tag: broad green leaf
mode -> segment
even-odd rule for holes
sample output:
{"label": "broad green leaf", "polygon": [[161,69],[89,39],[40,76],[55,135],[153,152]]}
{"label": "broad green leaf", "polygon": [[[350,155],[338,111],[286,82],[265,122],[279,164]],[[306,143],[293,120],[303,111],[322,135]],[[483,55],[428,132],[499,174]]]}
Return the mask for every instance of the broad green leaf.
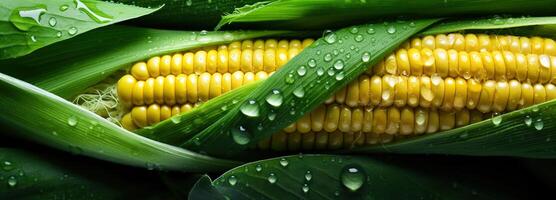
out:
{"label": "broad green leaf", "polygon": [[121,26],[109,26],[75,37],[74,39],[55,44],[35,52],[27,56],[15,59],[0,61],[0,72],[4,73],[30,83],[64,98],[69,99],[82,92],[88,87],[108,77],[116,71],[125,67],[130,67],[131,63],[157,55],[219,44],[228,43],[233,41],[288,33],[284,31],[245,31],[223,32],[199,32],[162,30]]}
{"label": "broad green leaf", "polygon": [[[449,21],[437,24],[426,30],[420,33],[420,35],[430,35],[443,33],[456,32],[466,30],[485,30],[500,29],[504,29],[527,26],[528,27],[534,27],[538,25],[556,25],[556,17],[511,17],[505,16],[503,17],[497,16],[489,18],[483,19],[455,20]],[[534,35],[538,35],[532,32],[530,32]],[[556,33],[552,33],[553,36]]]}
{"label": "broad green leaf", "polygon": [[71,38],[75,36],[93,29],[149,14],[157,10],[106,2],[90,0],[44,0],[39,2],[31,0],[5,0],[0,2],[0,59],[13,58],[25,55],[50,44]]}
{"label": "broad green leaf", "polygon": [[[17,148],[0,148],[0,199],[113,199],[128,199],[132,198],[149,199],[178,199],[158,172],[135,168],[131,168],[115,164],[69,155],[46,149],[35,149],[36,151]],[[188,178],[179,177],[180,180],[193,179],[197,177],[192,175]]]}
{"label": "broad green leaf", "polygon": [[15,136],[26,138],[60,149],[118,163],[155,169],[190,171],[211,171],[224,169],[239,164],[235,162],[217,159],[205,156],[183,149],[151,140],[132,133],[106,120],[101,117],[48,92],[27,83],[0,73],[0,91],[7,95],[0,95],[0,123],[20,131]]}
{"label": "broad green leaf", "polygon": [[[282,129],[315,108],[333,93],[343,87],[356,78],[370,66],[374,65],[385,55],[391,52],[400,44],[408,38],[437,20],[418,20],[416,21],[388,21],[375,24],[356,26],[326,33],[324,37],[315,42],[277,71],[249,94],[245,96],[245,100],[238,102],[239,105],[211,125],[185,144],[185,148],[199,150],[214,155],[231,156]],[[282,99],[280,104],[271,103],[273,97]],[[225,146],[225,151],[221,148]]]}
{"label": "broad green leaf", "polygon": [[426,0],[416,1],[396,0],[372,0],[348,1],[326,0],[279,0],[271,2],[263,3],[252,6],[246,6],[237,10],[233,13],[224,16],[217,27],[218,28],[231,23],[252,23],[247,25],[276,28],[301,29],[305,30],[310,29],[318,29],[336,27],[342,27],[355,24],[368,22],[368,20],[402,16],[417,17],[437,17],[483,15],[494,14],[519,14],[550,15],[555,13],[552,8],[556,6],[556,2],[548,0],[535,1],[521,0],[514,0],[510,2],[503,0],[452,0],[448,1],[440,0]]}
{"label": "broad green leaf", "polygon": [[[192,30],[202,30],[200,29],[210,30],[214,28],[224,14],[233,12],[237,8],[254,3],[261,2],[261,0],[186,0],[176,0],[172,1],[164,0],[116,0],[113,2],[118,2],[130,5],[135,5],[145,7],[157,7],[161,5],[165,5],[159,11],[135,20],[126,21],[125,23],[143,26],[147,26],[157,28],[168,28]],[[107,2],[112,0],[103,0]]]}
{"label": "broad green leaf", "polygon": [[192,188],[192,190],[189,194],[188,199],[192,200],[197,199],[202,199],[221,200],[225,200],[226,198],[222,195],[220,193],[216,188],[212,186],[212,182],[210,178],[206,175],[203,175]]}
{"label": "broad green leaf", "polygon": [[[519,170],[519,168],[512,165],[507,165],[509,161],[490,162],[459,158],[470,162],[455,162],[447,160],[437,160],[429,158],[413,159],[405,159],[398,157],[391,159],[382,159],[363,157],[326,155],[300,155],[274,158],[254,162],[232,169],[213,181],[212,188],[207,185],[205,180],[199,180],[204,184],[198,184],[192,189],[190,196],[202,197],[201,192],[207,192],[216,190],[229,199],[511,199],[523,197],[528,192],[521,192],[521,184],[526,172],[522,171],[515,176],[507,176],[506,171]],[[536,184],[531,180],[527,183]]]}

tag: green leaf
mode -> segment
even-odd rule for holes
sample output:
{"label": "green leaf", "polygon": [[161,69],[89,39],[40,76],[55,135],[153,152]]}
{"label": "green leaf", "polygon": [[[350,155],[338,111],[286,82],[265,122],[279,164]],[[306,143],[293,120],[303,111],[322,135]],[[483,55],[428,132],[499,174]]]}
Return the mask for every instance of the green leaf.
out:
{"label": "green leaf", "polygon": [[485,30],[500,29],[504,29],[527,26],[528,27],[534,27],[540,25],[556,25],[556,17],[519,17],[515,18],[510,16],[499,17],[501,16],[494,16],[496,17],[481,19],[455,20],[443,22],[436,25],[420,33],[420,35],[431,35],[443,33],[456,32],[466,30]]}
{"label": "green leaf", "polygon": [[[522,175],[518,173],[515,178],[505,174],[520,170],[513,165],[508,165],[508,161],[491,162],[461,158],[459,162],[427,158],[407,159],[400,157],[389,159],[382,159],[363,157],[327,155],[300,155],[274,158],[249,163],[226,172],[212,183],[213,187],[209,187],[206,183],[198,185],[191,190],[190,196],[202,197],[201,192],[206,193],[215,189],[230,199],[380,199],[508,199],[519,198],[526,194],[514,189],[521,188]],[[536,184],[531,179],[530,184]],[[206,182],[205,179],[198,182]]]}
{"label": "green leaf", "polygon": [[[157,28],[170,28],[186,30],[202,30],[200,29],[210,30],[214,28],[224,14],[233,12],[236,8],[262,1],[260,0],[200,0],[177,0],[173,1],[163,0],[116,0],[113,2],[118,2],[130,5],[135,5],[145,7],[157,7],[161,5],[165,5],[159,11],[140,18],[141,19],[127,21],[124,23],[128,23],[141,26],[147,26]],[[103,0],[107,2],[112,0]]]}
{"label": "green leaf", "polygon": [[237,162],[222,160],[209,157],[151,140],[132,133],[106,120],[101,117],[48,92],[27,83],[0,73],[0,91],[11,95],[0,95],[0,123],[21,131],[15,136],[27,138],[52,147],[68,151],[118,163],[155,169],[179,170],[184,171],[212,171],[225,169],[238,164]]}
{"label": "green leaf", "polygon": [[[132,168],[82,157],[63,154],[59,152],[46,149],[37,149],[33,151],[16,148],[0,148],[0,198],[5,199],[55,199],[59,198],[74,199],[128,199],[132,198],[149,199],[178,199],[160,176],[159,172],[154,171],[148,172],[144,169]],[[182,182],[197,177],[195,176],[179,177]]]}
{"label": "green leaf", "polygon": [[[238,102],[239,106],[234,108],[216,122],[211,125],[185,144],[186,148],[206,152],[212,155],[231,156],[282,129],[315,108],[333,93],[343,87],[356,78],[370,66],[376,64],[384,55],[388,54],[409,37],[437,20],[418,20],[405,22],[401,21],[355,26],[328,33],[287,63],[244,98],[245,100]],[[278,97],[284,99],[280,105],[271,105],[266,98],[277,92]],[[301,67],[306,73],[298,73]],[[367,29],[373,29],[372,33]],[[223,145],[228,148],[222,149]]]}
{"label": "green leaf", "polygon": [[30,83],[64,98],[69,99],[82,92],[88,87],[106,78],[118,70],[130,66],[131,63],[157,55],[207,46],[216,45],[238,40],[289,33],[284,31],[245,31],[223,32],[204,32],[174,31],[122,26],[109,26],[79,36],[73,39],[58,43],[21,58],[0,61],[0,72],[4,73]]}
{"label": "green leaf", "polygon": [[220,194],[220,193],[212,184],[212,182],[209,176],[205,175],[204,174],[197,182],[193,187],[189,194],[188,199],[192,200],[197,199],[214,199],[225,200],[226,198]]}
{"label": "green leaf", "polygon": [[550,15],[555,13],[552,8],[556,6],[556,2],[546,0],[540,1],[514,0],[510,2],[503,0],[477,0],[473,1],[463,0],[452,0],[448,1],[438,0],[425,0],[408,2],[404,0],[372,0],[350,1],[324,0],[279,0],[265,4],[261,4],[257,6],[246,6],[228,15],[224,16],[217,27],[217,29],[227,24],[242,23],[250,23],[248,25],[264,27],[296,29],[318,29],[336,27],[343,27],[352,24],[365,23],[369,20],[390,17],[406,16],[413,17],[441,17],[498,14],[519,14]]}
{"label": "green leaf", "polygon": [[13,58],[25,55],[50,44],[71,38],[75,36],[93,29],[149,14],[157,10],[99,1],[89,0],[44,0],[39,2],[30,0],[19,0],[15,1],[4,1],[0,2],[0,40],[0,59]]}

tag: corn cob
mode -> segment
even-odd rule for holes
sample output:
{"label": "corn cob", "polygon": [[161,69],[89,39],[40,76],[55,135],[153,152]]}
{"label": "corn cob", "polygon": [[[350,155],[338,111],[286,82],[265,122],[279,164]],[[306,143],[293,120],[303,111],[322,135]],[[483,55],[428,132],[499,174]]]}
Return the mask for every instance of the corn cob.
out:
{"label": "corn cob", "polygon": [[[424,133],[431,133],[465,125],[480,119],[492,112],[501,112],[514,110],[556,98],[556,63],[554,41],[550,39],[534,38],[521,38],[513,36],[443,34],[412,39],[377,65],[329,98],[326,103],[268,140],[261,142],[258,146],[263,149],[311,149],[348,147],[347,143],[371,144]],[[176,114],[188,111],[195,105],[246,84],[266,78],[310,44],[313,40],[271,40],[247,40],[217,47],[207,47],[195,52],[179,53],[152,58],[145,62],[138,62],[131,67],[131,73],[122,77],[118,82],[118,95],[123,103],[131,107],[131,111],[122,118],[123,127],[130,130],[155,124]],[[300,146],[300,137],[304,137],[316,136],[312,143],[310,138]],[[331,143],[321,138],[335,138]],[[352,142],[361,140],[366,142]]]}

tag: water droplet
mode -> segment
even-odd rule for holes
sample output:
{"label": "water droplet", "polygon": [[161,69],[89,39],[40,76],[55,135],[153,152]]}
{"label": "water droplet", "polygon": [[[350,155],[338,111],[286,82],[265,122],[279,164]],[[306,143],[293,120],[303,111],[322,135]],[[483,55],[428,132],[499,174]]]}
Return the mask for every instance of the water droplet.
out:
{"label": "water droplet", "polygon": [[12,12],[10,16],[10,20],[14,26],[20,30],[25,31],[29,30],[31,27],[35,26],[40,23],[42,15],[47,11],[45,6],[41,6],[43,7],[29,8],[15,8]]}
{"label": "water droplet", "polygon": [[240,108],[240,110],[245,116],[250,117],[258,117],[259,115],[259,106],[256,101],[252,99],[253,100],[249,100],[243,104]]}
{"label": "water droplet", "polygon": [[364,40],[364,37],[360,34],[359,34],[354,38],[356,42],[360,42]]}
{"label": "water droplet", "polygon": [[310,171],[308,170],[305,175],[306,176],[304,176],[306,181],[311,181],[312,179],[312,175]]}
{"label": "water droplet", "polygon": [[392,34],[396,33],[396,28],[393,26],[389,26],[387,29],[387,33]]}
{"label": "water droplet", "polygon": [[192,4],[192,0],[186,0],[186,4],[187,6],[191,6]]}
{"label": "water droplet", "polygon": [[326,30],[324,33],[324,40],[329,44],[334,44],[332,43],[336,42],[337,38],[336,34],[332,31],[330,30]]}
{"label": "water droplet", "polygon": [[58,38],[62,37],[62,32],[60,31],[59,30],[56,34],[56,35]]}
{"label": "water droplet", "polygon": [[262,166],[259,164],[257,164],[255,168],[255,169],[257,172],[261,172],[262,170]]}
{"label": "water droplet", "polygon": [[279,90],[275,89],[273,89],[271,93],[266,98],[266,102],[272,106],[274,107],[278,107],[282,105],[283,101],[283,97]]}
{"label": "water droplet", "polygon": [[325,54],[324,59],[324,61],[328,62],[332,60],[332,55],[330,53],[326,53],[328,54]]}
{"label": "water droplet", "polygon": [[327,73],[329,76],[333,76],[335,73],[334,69],[332,67],[328,69],[327,72]]}
{"label": "water droplet", "polygon": [[8,186],[13,187],[15,187],[17,184],[17,180],[14,176],[10,176],[8,179]]}
{"label": "water droplet", "polygon": [[235,186],[237,182],[237,178],[236,177],[232,175],[233,176],[231,176],[228,178],[228,182],[231,186]]}
{"label": "water droplet", "polygon": [[310,189],[309,188],[307,184],[304,184],[302,187],[302,191],[305,193],[309,192]]}
{"label": "water droplet", "polygon": [[276,113],[271,113],[268,115],[268,119],[271,121],[275,120],[276,116]]}
{"label": "water droplet", "polygon": [[364,63],[368,63],[370,61],[371,55],[369,52],[365,52],[363,53],[361,58]]}
{"label": "water droplet", "polygon": [[30,37],[32,42],[37,42],[37,40],[35,36],[34,35]]}
{"label": "water droplet", "polygon": [[69,117],[67,121],[68,125],[73,127],[77,125],[78,122],[76,117],[74,116],[70,116],[72,117]]}
{"label": "water droplet", "polygon": [[340,196],[340,192],[339,191],[335,191],[334,194],[336,196]]}
{"label": "water droplet", "polygon": [[463,139],[468,137],[470,135],[466,132],[463,133],[458,136]]}
{"label": "water droplet", "polygon": [[371,27],[367,29],[367,33],[370,35],[372,35],[376,33],[375,29]]}
{"label": "water droplet", "polygon": [[531,117],[528,115],[526,116],[525,117],[524,122],[527,126],[531,126],[532,125],[532,121],[533,121]]}
{"label": "water droplet", "polygon": [[307,70],[305,66],[300,66],[297,70],[297,74],[302,77],[303,76],[306,74]]}
{"label": "water droplet", "polygon": [[490,22],[495,25],[501,25],[505,23],[500,17],[501,16],[496,15],[491,19],[489,19]]}
{"label": "water droplet", "polygon": [[79,30],[75,27],[70,27],[68,31],[68,34],[71,35],[75,35],[78,31]]}
{"label": "water droplet", "polygon": [[339,72],[341,73],[336,74],[335,79],[339,81],[342,80],[345,76],[344,72]]}
{"label": "water droplet", "polygon": [[294,96],[298,97],[299,98],[303,98],[305,93],[304,90],[304,88],[303,87],[300,87],[296,88],[293,92]]}
{"label": "water droplet", "polygon": [[225,105],[221,107],[222,112],[223,111],[226,111],[228,109],[227,105]]}
{"label": "water droplet", "polygon": [[416,23],[415,25],[415,22],[410,22],[409,25],[411,27],[415,27]]}
{"label": "water droplet", "polygon": [[365,181],[365,176],[359,167],[351,166],[353,167],[348,167],[343,170],[341,174],[341,180],[343,185],[351,191],[356,191],[362,187]]}
{"label": "water droplet", "polygon": [[175,116],[171,118],[171,121],[175,124],[179,124],[181,121],[181,117],[179,116]]}
{"label": "water droplet", "polygon": [[250,141],[250,136],[248,132],[243,126],[239,126],[238,128],[235,128],[231,130],[231,134],[233,139],[237,144],[244,145],[249,143]]}
{"label": "water droplet", "polygon": [[290,73],[286,76],[285,81],[287,84],[291,84],[295,82],[295,78],[293,73]]}
{"label": "water droplet", "polygon": [[80,0],[74,0],[74,2],[76,5],[76,9],[86,14],[97,23],[106,23],[112,21],[112,18],[109,16],[103,13],[95,7],[87,5],[88,3],[81,2]]}
{"label": "water droplet", "polygon": [[307,64],[310,68],[314,68],[316,65],[316,60],[314,59],[310,59]]}
{"label": "water droplet", "polygon": [[50,26],[54,27],[55,25],[56,27],[57,22],[56,18],[52,17],[51,17],[48,22]]}
{"label": "water droplet", "polygon": [[351,33],[354,34],[358,33],[359,31],[360,30],[356,27],[352,27],[350,30]]}
{"label": "water droplet", "polygon": [[544,124],[541,118],[537,119],[534,123],[534,127],[535,129],[540,131],[541,130],[543,129],[544,125]]}
{"label": "water droplet", "polygon": [[502,121],[502,116],[498,113],[493,113],[492,122],[495,126],[501,125],[500,124]]}
{"label": "water droplet", "polygon": [[318,68],[317,71],[317,76],[322,76],[324,74],[324,70],[322,68]]}
{"label": "water droplet", "polygon": [[6,171],[10,171],[14,169],[15,168],[12,164],[12,163],[8,161],[4,161],[3,164],[3,165],[2,169]]}
{"label": "water droplet", "polygon": [[65,5],[61,5],[59,8],[59,10],[63,12],[67,10],[69,7],[70,6],[63,4]]}
{"label": "water droplet", "polygon": [[285,167],[288,166],[289,162],[284,158],[281,158],[279,162],[281,166]]}
{"label": "water droplet", "polygon": [[344,64],[343,60],[337,60],[334,64],[334,68],[337,70],[342,70],[344,66]]}
{"label": "water droplet", "polygon": [[539,107],[535,105],[536,106],[532,106],[532,111],[534,112],[538,112],[539,111]]}
{"label": "water droplet", "polygon": [[270,173],[269,177],[267,178],[268,182],[272,184],[276,183],[277,179],[277,178],[274,173]]}
{"label": "water droplet", "polygon": [[56,131],[52,131],[52,135],[57,136],[58,134]]}

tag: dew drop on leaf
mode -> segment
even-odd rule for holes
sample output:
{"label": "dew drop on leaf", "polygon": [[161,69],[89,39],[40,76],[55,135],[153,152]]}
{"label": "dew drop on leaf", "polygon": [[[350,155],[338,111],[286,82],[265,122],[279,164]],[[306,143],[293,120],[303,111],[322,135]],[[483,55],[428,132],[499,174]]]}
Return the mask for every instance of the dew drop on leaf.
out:
{"label": "dew drop on leaf", "polygon": [[361,58],[364,63],[368,63],[370,61],[371,55],[369,52],[365,52],[363,53]]}
{"label": "dew drop on leaf", "polygon": [[324,70],[322,68],[318,68],[317,71],[317,76],[322,76],[324,74]]}
{"label": "dew drop on leaf", "polygon": [[372,35],[376,33],[375,29],[371,27],[367,29],[367,33],[370,35]]}
{"label": "dew drop on leaf", "polygon": [[232,175],[233,176],[231,176],[228,178],[228,182],[231,186],[235,186],[237,182],[237,178],[236,177]]}
{"label": "dew drop on leaf", "polygon": [[540,131],[541,130],[544,128],[544,124],[541,118],[537,119],[534,123],[534,127],[535,129]]}
{"label": "dew drop on leaf", "polygon": [[502,121],[502,115],[501,117],[499,113],[494,113],[492,119],[492,123],[496,126],[500,125]]}
{"label": "dew drop on leaf", "polygon": [[283,97],[280,91],[276,89],[273,89],[271,93],[266,98],[266,102],[270,105],[274,107],[280,107],[282,105],[283,101]]}
{"label": "dew drop on leaf", "polygon": [[332,44],[336,42],[337,38],[337,36],[334,32],[330,30],[326,30],[324,33],[324,39],[328,44]]}
{"label": "dew drop on leaf", "polygon": [[305,193],[308,193],[310,189],[308,185],[306,184],[305,183],[302,187],[302,191]]}
{"label": "dew drop on leaf", "polygon": [[288,166],[289,162],[284,158],[281,158],[279,162],[281,166],[285,167]]}
{"label": "dew drop on leaf", "polygon": [[270,173],[267,179],[268,182],[272,184],[276,183],[277,179],[276,175],[274,173]]}
{"label": "dew drop on leaf", "polygon": [[69,36],[70,35],[74,35],[77,34],[78,30],[76,27],[70,27],[68,31]]}
{"label": "dew drop on leaf", "polygon": [[78,121],[77,123],[77,118],[74,116],[70,116],[72,117],[69,117],[67,121],[68,125],[73,127],[77,125]]}
{"label": "dew drop on leaf", "polygon": [[13,187],[15,187],[17,184],[17,180],[14,176],[10,176],[8,179],[8,186]]}
{"label": "dew drop on leaf", "polygon": [[243,104],[240,108],[240,110],[245,116],[250,117],[258,117],[259,115],[259,106],[256,101],[252,99],[253,100],[249,100]]}
{"label": "dew drop on leaf", "polygon": [[70,6],[63,4],[65,5],[61,5],[59,8],[59,10],[63,12],[67,10],[69,7]]}
{"label": "dew drop on leaf", "polygon": [[334,68],[337,70],[342,70],[344,67],[344,61],[342,60],[337,60],[334,64]]}
{"label": "dew drop on leaf", "polygon": [[51,17],[48,22],[51,27],[52,27],[56,26],[57,22],[56,18],[52,17]]}
{"label": "dew drop on leaf", "polygon": [[306,74],[307,70],[305,66],[300,66],[297,70],[297,74],[302,77]]}
{"label": "dew drop on leaf", "polygon": [[524,122],[527,126],[531,126],[532,125],[532,121],[533,121],[531,117],[528,115],[526,116],[525,117]]}
{"label": "dew drop on leaf", "polygon": [[349,166],[351,167],[346,167],[342,172],[340,176],[342,184],[351,191],[356,191],[360,189],[363,185],[365,182],[365,176],[364,174],[359,167],[353,166]]}
{"label": "dew drop on leaf", "polygon": [[335,79],[339,81],[344,79],[345,75],[344,72],[340,72],[336,74]]}
{"label": "dew drop on leaf", "polygon": [[355,39],[356,42],[360,42],[364,40],[364,38],[361,34],[357,34],[359,35],[356,35],[354,39]]}
{"label": "dew drop on leaf", "polygon": [[250,141],[250,137],[248,131],[242,126],[237,127],[239,128],[235,128],[231,130],[231,134],[233,139],[237,144],[244,145],[249,143]]}
{"label": "dew drop on leaf", "polygon": [[86,14],[87,15],[96,22],[99,23],[106,23],[112,21],[112,18],[101,12],[97,9],[96,8],[92,9],[94,7],[86,5],[89,3],[85,3],[80,0],[74,0],[75,6],[76,4],[76,9]]}
{"label": "dew drop on leaf", "polygon": [[316,65],[316,60],[314,59],[310,59],[307,64],[310,68],[314,68]]}
{"label": "dew drop on leaf", "polygon": [[62,37],[62,32],[60,31],[59,30],[56,34],[56,35],[58,38]]}
{"label": "dew drop on leaf", "polygon": [[308,170],[305,175],[306,176],[304,176],[306,181],[311,181],[312,179],[312,175],[310,171]]}
{"label": "dew drop on leaf", "polygon": [[268,115],[268,119],[271,121],[275,120],[276,116],[276,113],[271,113]]}
{"label": "dew drop on leaf", "polygon": [[332,60],[332,55],[329,53],[328,53],[324,55],[324,61],[328,62]]}
{"label": "dew drop on leaf", "polygon": [[350,30],[351,33],[354,34],[358,33],[359,31],[360,30],[356,27],[352,27]]}
{"label": "dew drop on leaf", "polygon": [[296,88],[293,92],[294,96],[298,97],[299,98],[303,98],[305,94],[305,92],[303,88],[304,87],[300,87]]}
{"label": "dew drop on leaf", "polygon": [[389,26],[387,29],[387,33],[392,34],[396,33],[396,28],[393,26]]}
{"label": "dew drop on leaf", "polygon": [[261,172],[262,170],[262,166],[259,164],[257,164],[255,168],[255,169],[257,172]]}
{"label": "dew drop on leaf", "polygon": [[286,76],[285,81],[287,84],[291,84],[295,82],[295,79],[294,74],[290,73]]}

